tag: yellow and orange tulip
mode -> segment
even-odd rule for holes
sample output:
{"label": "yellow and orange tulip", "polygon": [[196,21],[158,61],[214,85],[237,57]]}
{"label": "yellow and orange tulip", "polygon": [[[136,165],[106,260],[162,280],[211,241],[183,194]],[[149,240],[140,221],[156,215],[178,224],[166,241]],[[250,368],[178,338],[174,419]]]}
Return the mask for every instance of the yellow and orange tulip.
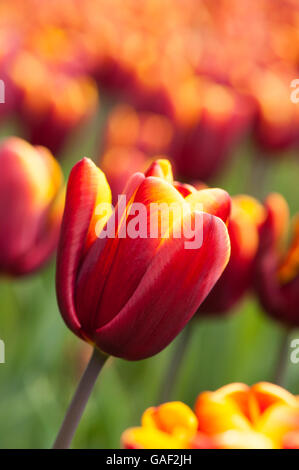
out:
{"label": "yellow and orange tulip", "polygon": [[0,149],[0,216],[1,220],[0,243],[0,270],[2,274],[21,275],[34,271],[44,264],[54,251],[57,245],[64,204],[64,190],[63,177],[59,165],[50,152],[45,147],[34,147],[20,138],[12,137],[2,142]]}
{"label": "yellow and orange tulip", "polygon": [[266,216],[265,220],[260,229],[260,244],[255,265],[255,281],[256,291],[263,307],[267,313],[284,324],[290,327],[299,326],[299,315],[298,311],[299,293],[299,216],[295,215],[292,222],[293,232],[291,243],[289,245],[286,240],[290,228],[289,217],[289,210],[286,200],[279,194],[270,194],[266,200],[265,204]]}
{"label": "yellow and orange tulip", "polygon": [[228,232],[230,237],[231,247],[231,254],[229,262],[222,275],[206,299],[200,307],[198,314],[214,314],[226,313],[240,301],[245,294],[254,286],[254,269],[255,259],[259,244],[259,229],[265,218],[265,211],[263,207],[257,200],[250,196],[244,195],[232,196],[232,209],[228,223]]}
{"label": "yellow and orange tulip", "polygon": [[23,126],[30,142],[35,145],[43,145],[50,149],[56,155],[62,148],[70,134],[95,113],[98,105],[98,92],[94,82],[90,77],[83,75],[73,76],[62,71],[53,71],[33,55],[25,51],[17,55],[9,66],[9,76],[16,90],[18,98],[17,107],[18,117],[21,117]]}
{"label": "yellow and orange tulip", "polygon": [[198,448],[231,449],[266,449],[299,448],[299,399],[284,389],[271,383],[261,382],[250,387],[241,383],[234,383],[225,386],[214,392],[204,392],[199,395],[196,402],[194,413],[188,406],[181,402],[171,402],[147,409],[142,416],[141,427],[131,428],[125,431],[122,436],[122,443],[125,448],[134,449],[194,449]]}

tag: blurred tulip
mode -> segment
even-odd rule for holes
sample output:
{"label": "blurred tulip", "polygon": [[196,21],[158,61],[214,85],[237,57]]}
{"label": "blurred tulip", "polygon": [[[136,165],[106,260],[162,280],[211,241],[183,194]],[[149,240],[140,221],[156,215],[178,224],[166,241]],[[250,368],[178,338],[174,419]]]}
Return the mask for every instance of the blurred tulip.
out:
{"label": "blurred tulip", "polygon": [[98,103],[98,94],[95,83],[87,76],[71,76],[61,72],[54,72],[29,53],[24,52],[18,55],[10,66],[10,77],[20,96],[18,103],[18,111],[29,140],[32,144],[47,146],[55,155],[59,152],[70,134],[95,113]]}
{"label": "blurred tulip", "polygon": [[135,148],[140,151],[151,157],[162,154],[167,153],[173,134],[173,130],[171,122],[167,117],[162,115],[148,112],[139,112],[129,105],[118,105],[113,109],[108,118],[107,127],[105,138],[105,148],[118,147]]}
{"label": "blurred tulip", "polygon": [[215,176],[232,156],[237,144],[247,129],[252,118],[252,107],[247,102],[236,95],[233,90],[227,87],[210,83],[199,79],[195,79],[183,85],[182,89],[175,94],[176,118],[177,125],[169,154],[173,158],[178,174],[186,178],[208,180]]}
{"label": "blurred tulip", "polygon": [[126,183],[133,174],[139,171],[143,172],[149,164],[149,158],[142,152],[133,147],[111,147],[100,157],[100,167],[105,174],[111,190],[112,196],[112,202],[114,206],[117,203],[118,197],[124,191]]}
{"label": "blurred tulip", "polygon": [[121,439],[123,446],[127,449],[179,449],[190,448],[190,441],[196,435],[198,424],[196,416],[192,410],[188,406],[181,402],[169,402],[156,407],[149,408],[143,413],[141,421],[141,427],[131,428],[124,432]]}
{"label": "blurred tulip", "polygon": [[253,285],[255,257],[258,249],[259,239],[258,230],[263,221],[265,216],[263,207],[257,200],[249,196],[243,195],[232,197],[232,210],[228,224],[228,232],[230,237],[231,247],[231,254],[229,262],[222,275],[199,309],[198,314],[219,314],[228,312],[244,295]]}
{"label": "blurred tulip", "polygon": [[282,448],[289,433],[299,429],[299,403],[298,398],[282,388],[270,383],[262,382],[249,387],[238,383],[225,386],[214,392],[205,392],[199,395],[195,407],[195,411],[198,421],[198,429],[209,436],[213,436],[218,448]]}
{"label": "blurred tulip", "polygon": [[64,189],[62,173],[58,164],[50,152],[45,147],[33,147],[25,141],[15,137],[11,137],[2,142],[0,148],[0,215],[1,221],[0,244],[0,270],[2,274],[21,275],[29,273],[37,269],[46,262],[53,253],[57,245],[64,203]]}
{"label": "blurred tulip", "polygon": [[298,305],[299,301],[299,271],[298,267],[299,239],[299,222],[298,215],[293,218],[293,237],[290,245],[286,248],[285,238],[289,229],[289,211],[287,203],[281,195],[277,194],[271,194],[266,200],[265,204],[266,214],[266,218],[260,230],[260,245],[256,260],[255,285],[260,302],[267,313],[288,327],[299,327],[299,321]]}
{"label": "blurred tulip", "polygon": [[172,402],[163,404],[155,408],[150,408],[145,411],[142,417],[141,427],[131,428],[124,432],[121,439],[124,447],[128,449],[189,449],[194,448],[211,449],[265,449],[298,448],[299,418],[299,399],[284,389],[270,383],[262,382],[250,387],[241,383],[234,383],[225,386],[214,392],[202,392],[197,399],[194,413],[186,404],[179,402]]}
{"label": "blurred tulip", "polygon": [[282,151],[287,150],[295,146],[298,142],[299,137],[298,126],[299,117],[298,106],[291,101],[291,90],[290,86],[291,82],[294,77],[294,72],[290,72],[287,76],[281,73],[273,72],[269,70],[263,70],[253,75],[252,79],[253,83],[253,95],[257,102],[258,110],[254,128],[254,136],[257,144],[260,148],[265,156],[281,155]]}
{"label": "blurred tulip", "polygon": [[118,197],[122,192],[126,183],[133,173],[139,171],[144,172],[153,160],[153,156],[161,155],[167,152],[172,136],[173,131],[170,121],[164,116],[157,114],[146,112],[140,112],[128,105],[121,104],[115,107],[109,115],[104,136],[104,143],[102,153],[99,159],[99,164],[106,176],[112,192],[112,201],[115,206]]}
{"label": "blurred tulip", "polygon": [[[99,227],[104,227],[110,214],[100,217],[95,207],[101,202],[109,204],[111,200],[110,189],[103,173],[89,159],[83,159],[73,168],[69,180],[57,262],[57,292],[60,309],[65,322],[74,333],[98,347],[106,353],[132,360],[142,359],[157,353],[167,346],[190,319],[220,276],[229,259],[229,241],[225,225],[219,216],[226,220],[229,212],[230,198],[224,191],[211,189],[190,193],[185,199],[173,185],[170,164],[165,160],[155,162],[145,175],[138,173],[132,176],[124,193],[127,198],[127,208],[118,205],[112,217],[120,221],[112,238],[101,238]],[[132,238],[123,236],[121,231],[134,219],[130,208],[132,202],[142,203],[149,212],[151,202],[182,205],[187,202],[192,219],[195,215],[192,208],[196,202],[203,204],[203,242],[201,248],[194,250],[184,248],[185,237],[176,238],[170,235],[176,224],[185,224],[182,215],[173,221],[173,229],[169,226],[170,233],[151,238],[149,232],[143,237]],[[96,239],[95,227],[97,227],[100,238]],[[169,323],[169,311],[172,319]]]}

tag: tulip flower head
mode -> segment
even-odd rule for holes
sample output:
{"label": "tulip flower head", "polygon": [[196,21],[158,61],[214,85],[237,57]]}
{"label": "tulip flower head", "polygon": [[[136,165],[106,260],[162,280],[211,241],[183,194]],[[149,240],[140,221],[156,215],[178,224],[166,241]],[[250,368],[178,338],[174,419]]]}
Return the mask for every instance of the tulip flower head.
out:
{"label": "tulip flower head", "polygon": [[196,402],[194,413],[188,406],[181,402],[171,402],[147,409],[142,416],[141,427],[130,428],[124,432],[121,439],[124,447],[128,449],[189,449],[193,448],[236,449],[266,449],[299,448],[299,399],[279,386],[270,383],[262,382],[250,387],[241,383],[233,383],[225,386],[214,392],[204,392],[199,395]]}
{"label": "tulip flower head", "polygon": [[49,151],[43,147],[34,147],[22,139],[11,137],[2,142],[0,148],[0,212],[1,222],[0,245],[0,271],[5,274],[20,275],[29,273],[37,269],[47,261],[57,246],[64,201],[64,189],[62,172],[57,162]]}
{"label": "tulip flower head", "polygon": [[[124,192],[125,204],[119,202],[114,210],[111,209],[111,192],[103,172],[86,158],[76,164],[72,170],[69,179],[57,261],[57,293],[59,306],[65,322],[74,333],[106,353],[131,360],[142,359],[156,354],[169,344],[188,322],[220,276],[228,261],[230,250],[229,239],[225,223],[230,212],[230,198],[224,190],[216,189],[197,191],[190,186],[189,192],[178,184],[174,186],[170,163],[166,160],[155,161],[146,174],[136,173],[130,179]],[[189,210],[171,216],[165,227],[159,215],[152,223],[150,208],[153,203],[168,207],[172,204]],[[191,240],[185,235],[184,229],[188,221],[194,224],[199,216],[201,223],[198,228],[201,244],[197,248],[187,249],[184,244]],[[140,227],[140,218],[134,213],[137,206],[147,217],[147,227]],[[193,209],[198,202],[202,208],[201,213]],[[180,228],[182,233],[180,237],[175,237]],[[194,240],[197,235],[196,229],[193,233]],[[151,236],[153,227],[156,236]]]}
{"label": "tulip flower head", "polygon": [[249,196],[243,195],[239,195],[232,198],[232,209],[228,224],[228,232],[230,237],[231,247],[231,254],[229,262],[224,272],[206,299],[200,307],[199,313],[208,314],[218,314],[228,312],[231,308],[237,304],[253,285],[254,267],[255,257],[258,249],[259,239],[259,227],[263,223],[265,216],[263,206],[255,199]]}
{"label": "tulip flower head", "polygon": [[298,141],[298,107],[294,105],[290,98],[290,86],[293,76],[293,71],[287,76],[269,70],[260,72],[254,73],[253,84],[254,82],[253,93],[258,105],[258,111],[254,129],[254,136],[257,144],[263,152],[263,155],[277,156],[281,155],[281,151],[290,149],[296,145]]}
{"label": "tulip flower head", "polygon": [[197,78],[183,85],[178,92],[175,88],[174,98],[177,109],[177,127],[169,152],[175,164],[178,174],[186,178],[197,178],[205,181],[213,177],[222,170],[225,165],[233,155],[233,152],[248,126],[252,116],[252,110],[248,103],[240,99],[230,88],[210,83]]}
{"label": "tulip flower head", "polygon": [[92,79],[83,75],[79,76],[72,76],[61,71],[55,73],[41,61],[31,54],[22,51],[15,59],[10,67],[10,76],[19,95],[18,104],[18,113],[21,117],[24,128],[29,137],[30,142],[37,145],[44,145],[56,154],[61,150],[69,135],[94,114],[98,105],[98,94],[96,86]]}
{"label": "tulip flower head", "polygon": [[290,327],[294,327],[299,326],[299,314],[298,310],[299,296],[299,266],[298,262],[299,250],[299,219],[297,214],[293,220],[293,231],[291,243],[288,245],[285,240],[289,227],[289,211],[287,203],[281,195],[277,194],[270,194],[265,202],[266,218],[260,230],[260,245],[256,261],[255,286],[260,301],[263,307],[268,314]]}

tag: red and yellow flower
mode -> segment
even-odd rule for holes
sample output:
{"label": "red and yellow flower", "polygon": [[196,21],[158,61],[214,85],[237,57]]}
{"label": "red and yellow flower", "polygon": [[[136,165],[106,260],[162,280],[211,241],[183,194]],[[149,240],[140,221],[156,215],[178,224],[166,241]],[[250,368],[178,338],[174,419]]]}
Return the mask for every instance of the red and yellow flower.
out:
{"label": "red and yellow flower", "polygon": [[18,96],[18,117],[21,117],[23,126],[30,142],[36,145],[43,145],[49,148],[55,154],[60,151],[69,135],[83,123],[87,121],[96,111],[98,104],[98,93],[95,83],[90,77],[83,75],[70,75],[61,70],[55,72],[35,56],[27,52],[21,52],[13,60],[9,68],[9,75]]}
{"label": "red and yellow flower", "polygon": [[208,314],[214,314],[224,313],[230,310],[245,294],[253,286],[254,272],[254,264],[259,244],[259,228],[263,222],[265,217],[265,211],[263,207],[257,200],[250,196],[244,195],[239,195],[232,198],[232,209],[228,223],[228,232],[230,237],[231,247],[231,254],[229,262],[222,275],[199,309],[199,313]]}
{"label": "red and yellow flower", "polygon": [[[197,191],[190,186],[174,184],[170,165],[167,160],[156,161],[146,174],[136,173],[130,179],[124,192],[127,202],[125,208],[118,204],[109,220],[110,211],[100,214],[97,208],[100,203],[105,203],[108,208],[111,201],[111,192],[103,172],[87,159],[83,159],[74,166],[69,179],[57,261],[57,293],[60,310],[68,327],[81,338],[91,343],[106,353],[132,360],[142,359],[157,353],[167,346],[189,321],[222,273],[229,259],[230,245],[225,223],[230,211],[230,198],[225,191],[218,189]],[[185,249],[185,235],[178,238],[172,236],[176,227],[184,227],[185,219],[182,214],[173,217],[164,234],[158,222],[158,236],[129,238],[121,235],[133,218],[132,202],[142,203],[148,213],[151,203],[187,205],[191,222],[196,218],[195,205],[200,202],[201,208],[203,245],[197,249]],[[116,222],[115,232],[113,237],[101,237],[101,229],[108,226],[112,216]]]}
{"label": "red and yellow flower", "polygon": [[198,179],[206,181],[220,172],[228,161],[233,156],[233,152],[239,142],[252,119],[252,107],[246,100],[241,98],[232,88],[214,83],[206,79],[195,77],[173,89],[173,100],[175,111],[174,123],[176,128],[169,153],[174,162],[178,174],[185,178]]}
{"label": "red and yellow flower", "polygon": [[204,392],[199,395],[196,402],[194,413],[188,406],[181,402],[171,402],[147,409],[142,416],[141,427],[131,428],[125,431],[122,436],[122,443],[125,448],[134,449],[193,449],[197,448],[232,449],[266,449],[299,448],[299,399],[284,389],[271,383],[261,382],[250,387],[241,383],[234,383],[225,386],[214,392]]}
{"label": "red and yellow flower", "polygon": [[270,194],[266,200],[265,204],[266,214],[266,218],[260,229],[260,245],[256,261],[255,280],[256,291],[263,307],[267,313],[288,326],[299,326],[299,315],[298,311],[299,295],[299,218],[297,214],[292,221],[293,229],[292,239],[289,245],[286,240],[289,229],[289,208],[284,198],[278,194]]}
{"label": "red and yellow flower", "polygon": [[0,269],[1,273],[16,275],[26,274],[37,269],[46,262],[57,246],[64,204],[64,186],[62,173],[58,163],[49,151],[43,147],[34,147],[20,138],[13,137],[5,139],[0,147],[0,216],[1,220],[0,243]]}

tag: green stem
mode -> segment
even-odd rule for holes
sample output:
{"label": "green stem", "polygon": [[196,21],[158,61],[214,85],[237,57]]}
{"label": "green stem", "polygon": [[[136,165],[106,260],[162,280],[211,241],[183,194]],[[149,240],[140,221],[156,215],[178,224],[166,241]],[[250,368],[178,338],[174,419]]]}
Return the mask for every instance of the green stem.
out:
{"label": "green stem", "polygon": [[81,418],[97,378],[102,368],[108,357],[95,348],[83,375],[68,409],[52,449],[65,449],[69,448],[76,430]]}
{"label": "green stem", "polygon": [[174,351],[164,377],[160,391],[159,396],[158,403],[163,403],[171,399],[174,387],[182,365],[183,358],[185,354],[190,341],[191,334],[192,328],[191,322],[189,322],[181,333],[174,345]]}
{"label": "green stem", "polygon": [[260,199],[264,199],[266,192],[266,187],[267,179],[269,175],[269,162],[268,159],[270,158],[261,154],[257,154],[259,155],[252,157],[251,166],[251,170],[250,172],[247,187],[248,185],[248,192],[255,197]]}

